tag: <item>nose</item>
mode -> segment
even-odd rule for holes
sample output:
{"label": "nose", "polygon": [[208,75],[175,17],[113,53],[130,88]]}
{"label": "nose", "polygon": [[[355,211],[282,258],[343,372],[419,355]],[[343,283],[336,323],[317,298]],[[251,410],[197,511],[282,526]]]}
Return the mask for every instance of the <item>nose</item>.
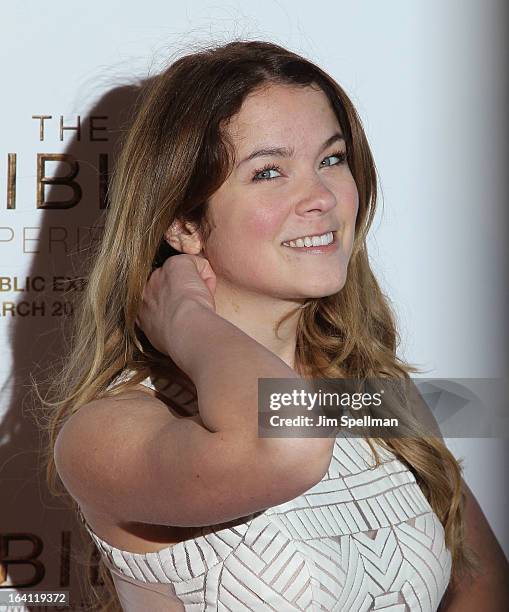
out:
{"label": "nose", "polygon": [[303,216],[319,216],[331,210],[336,204],[336,198],[333,192],[324,185],[318,177],[304,185],[299,185],[298,192],[300,197],[295,208],[296,213]]}

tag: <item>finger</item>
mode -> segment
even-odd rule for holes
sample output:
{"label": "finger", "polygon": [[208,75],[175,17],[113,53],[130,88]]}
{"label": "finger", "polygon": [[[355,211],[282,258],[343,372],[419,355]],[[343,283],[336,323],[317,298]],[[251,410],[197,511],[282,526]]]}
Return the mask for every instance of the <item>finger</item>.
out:
{"label": "finger", "polygon": [[197,268],[203,278],[207,278],[214,275],[212,268],[209,261],[205,258],[201,256],[196,256],[197,258],[195,262]]}

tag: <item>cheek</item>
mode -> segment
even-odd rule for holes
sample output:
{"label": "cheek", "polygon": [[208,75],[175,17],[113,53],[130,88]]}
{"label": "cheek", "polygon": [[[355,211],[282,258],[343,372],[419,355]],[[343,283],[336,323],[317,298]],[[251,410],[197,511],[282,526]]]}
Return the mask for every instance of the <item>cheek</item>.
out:
{"label": "cheek", "polygon": [[268,206],[259,205],[245,220],[243,225],[247,230],[248,235],[257,241],[264,240],[272,241],[276,235],[283,222],[283,209],[272,204]]}
{"label": "cheek", "polygon": [[236,218],[234,224],[230,226],[232,230],[226,239],[224,233],[219,241],[219,234],[215,243],[213,256],[214,262],[212,266],[219,278],[223,278],[241,286],[257,287],[261,290],[270,290],[274,277],[274,244],[281,232],[281,226],[284,222],[284,216],[274,207],[270,210],[264,208],[257,203],[257,208],[249,211],[249,213]]}
{"label": "cheek", "polygon": [[359,204],[359,199],[357,187],[352,177],[351,181],[344,185],[341,193],[340,200],[342,203],[343,214],[350,220],[355,220],[358,212]]}
{"label": "cheek", "polygon": [[284,211],[272,203],[268,205],[258,201],[241,214],[234,217],[224,217],[216,220],[216,231],[211,234],[207,247],[207,253],[215,271],[231,276],[241,261],[243,269],[254,267],[258,270],[263,265],[259,255],[260,247],[272,244],[279,235],[281,226],[284,222]]}

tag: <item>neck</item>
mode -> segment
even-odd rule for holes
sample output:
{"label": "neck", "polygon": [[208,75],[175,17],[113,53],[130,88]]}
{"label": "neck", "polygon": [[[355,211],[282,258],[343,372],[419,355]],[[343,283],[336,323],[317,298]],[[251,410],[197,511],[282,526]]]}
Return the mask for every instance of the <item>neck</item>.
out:
{"label": "neck", "polygon": [[[296,330],[304,300],[287,300],[257,293],[241,291],[237,289],[227,288],[218,283],[215,295],[216,313],[236,326],[276,355],[290,367],[295,368]],[[276,333],[276,326],[279,320],[288,313],[292,313],[290,317],[282,323]]]}

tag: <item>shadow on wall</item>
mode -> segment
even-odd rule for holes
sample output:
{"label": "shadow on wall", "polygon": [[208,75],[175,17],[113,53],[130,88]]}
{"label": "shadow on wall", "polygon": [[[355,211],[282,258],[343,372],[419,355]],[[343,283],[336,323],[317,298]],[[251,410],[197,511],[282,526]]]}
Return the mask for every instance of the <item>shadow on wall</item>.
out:
{"label": "shadow on wall", "polygon": [[[51,496],[47,488],[40,452],[46,439],[38,429],[32,415],[34,398],[31,392],[31,375],[38,380],[46,378],[48,369],[65,354],[68,341],[66,333],[71,313],[67,298],[69,291],[80,291],[80,282],[66,284],[64,279],[83,277],[83,267],[89,258],[91,246],[101,238],[107,203],[107,182],[118,153],[119,138],[125,130],[141,89],[148,84],[148,80],[115,88],[104,95],[81,121],[81,132],[79,141],[76,131],[65,131],[64,140],[72,140],[63,153],[68,157],[51,164],[46,164],[45,174],[50,177],[68,176],[72,167],[66,159],[76,161],[77,174],[73,179],[80,186],[73,190],[67,185],[48,184],[42,208],[34,213],[34,226],[40,219],[38,240],[26,244],[33,253],[28,275],[32,280],[39,276],[44,279],[45,289],[41,292],[41,281],[21,293],[16,303],[16,311],[29,311],[27,316],[14,315],[10,333],[13,369],[0,393],[10,399],[0,425],[0,478],[2,493],[0,545],[0,588],[27,588],[33,590],[69,590],[74,601],[79,586],[78,575],[83,575],[84,567],[76,559],[84,559],[78,525],[74,516],[64,502]],[[95,141],[89,138],[91,125],[107,127],[94,130]],[[77,125],[75,117],[63,125]],[[46,389],[43,385],[39,391],[44,398]],[[37,206],[34,192],[33,209]],[[37,238],[33,229],[30,237]],[[57,125],[54,116],[52,126]]]}

